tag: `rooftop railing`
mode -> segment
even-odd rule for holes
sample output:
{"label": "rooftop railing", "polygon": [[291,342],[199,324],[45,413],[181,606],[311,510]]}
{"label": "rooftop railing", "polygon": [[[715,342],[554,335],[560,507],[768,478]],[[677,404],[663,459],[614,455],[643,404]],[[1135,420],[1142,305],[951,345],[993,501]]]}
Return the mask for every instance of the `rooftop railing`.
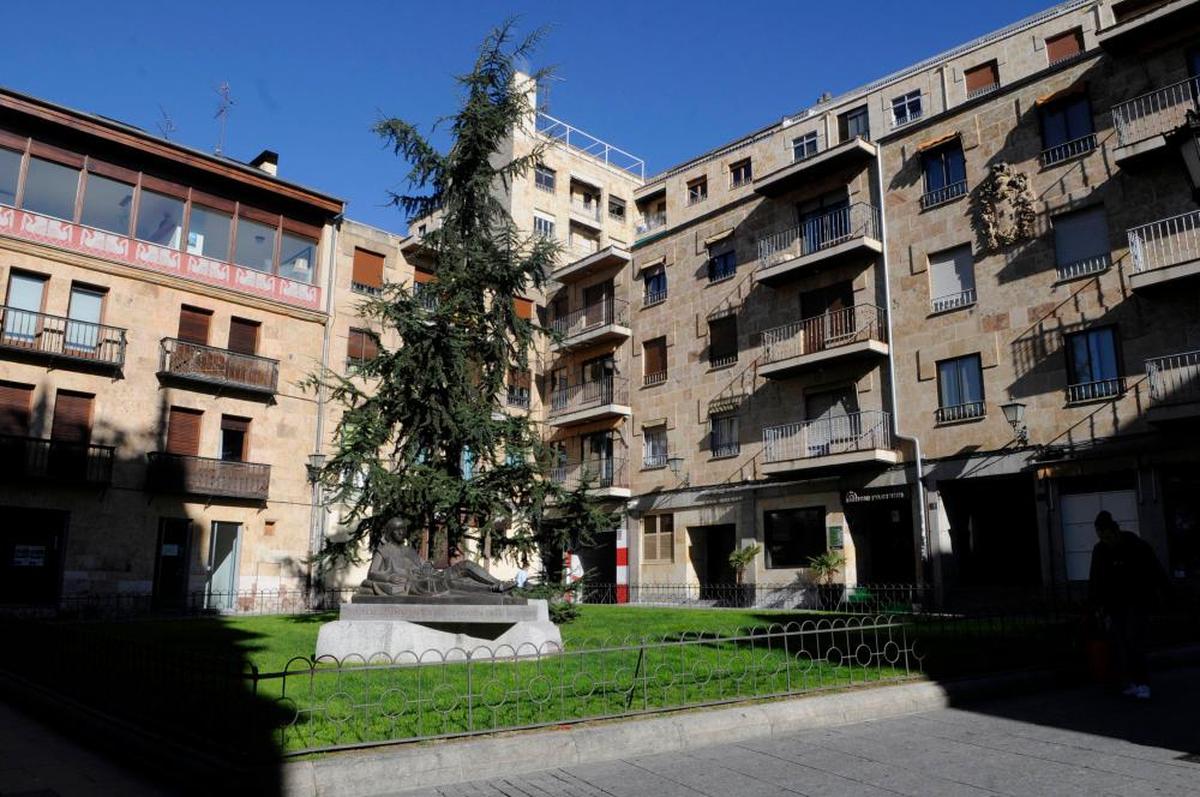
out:
{"label": "rooftop railing", "polygon": [[1112,107],[1112,117],[1117,134],[1118,146],[1125,146],[1170,132],[1184,124],[1188,110],[1197,110],[1197,100],[1200,95],[1200,78],[1192,77],[1117,104]]}
{"label": "rooftop railing", "polygon": [[1200,259],[1200,210],[1183,214],[1130,229],[1127,234],[1134,272],[1143,272]]}
{"label": "rooftop railing", "polygon": [[150,491],[263,501],[268,498],[271,466],[267,464],[244,462],[160,452],[149,452],[148,457],[147,486]]}
{"label": "rooftop railing", "polygon": [[855,203],[811,218],[796,226],[763,236],[758,242],[759,268],[769,268],[792,259],[812,254],[858,237],[880,238],[879,213],[877,209],[865,203]]}
{"label": "rooftop railing", "polygon": [[568,490],[574,490],[586,483],[589,488],[605,489],[610,488],[627,488],[629,484],[626,459],[622,457],[610,457],[603,459],[595,459],[583,461],[568,461],[553,465],[550,470],[550,479]]}
{"label": "rooftop railing", "polygon": [[123,367],[126,344],[126,330],[115,327],[4,306],[0,308],[0,348],[27,354],[75,360],[116,368]]}
{"label": "rooftop railing", "polygon": [[882,308],[871,305],[859,305],[826,313],[820,316],[802,320],[764,331],[762,337],[763,363],[772,363],[869,340],[887,341]]}
{"label": "rooftop railing", "polygon": [[1145,363],[1149,386],[1151,403],[1156,404],[1182,403],[1200,401],[1200,350],[1147,359]]}
{"label": "rooftop railing", "polygon": [[111,482],[115,447],[81,442],[10,435],[0,435],[0,481],[44,480],[67,483],[105,485]]}
{"label": "rooftop railing", "polygon": [[629,390],[628,379],[616,376],[607,376],[599,379],[586,381],[560,388],[550,394],[550,415],[553,417],[612,404],[629,405]]}
{"label": "rooftop railing", "polygon": [[272,394],[277,391],[279,361],[256,355],[232,351],[172,338],[163,338],[160,345],[160,373],[177,378],[251,391]]}
{"label": "rooftop railing", "polygon": [[553,331],[565,342],[574,337],[608,325],[628,326],[628,303],[624,300],[611,297],[601,301],[570,312],[563,316],[554,319],[551,325]]}
{"label": "rooftop railing", "polygon": [[596,159],[609,166],[625,171],[641,180],[645,179],[645,168],[644,161],[621,149],[611,145],[567,123],[539,111],[536,115],[535,126],[536,132],[571,149]]}
{"label": "rooftop railing", "polygon": [[888,413],[881,411],[863,411],[848,414],[763,428],[763,453],[765,462],[770,463],[799,459],[809,459],[868,450],[889,450],[893,447]]}

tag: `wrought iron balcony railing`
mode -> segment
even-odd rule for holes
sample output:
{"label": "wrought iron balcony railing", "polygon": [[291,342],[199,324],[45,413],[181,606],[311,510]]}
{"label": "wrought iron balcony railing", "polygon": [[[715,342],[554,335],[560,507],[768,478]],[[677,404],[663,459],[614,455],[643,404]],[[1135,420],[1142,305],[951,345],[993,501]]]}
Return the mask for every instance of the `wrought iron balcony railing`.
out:
{"label": "wrought iron balcony railing", "polygon": [[566,342],[575,337],[607,325],[628,326],[628,303],[621,299],[609,298],[570,312],[563,316],[554,319],[551,324],[552,330]]}
{"label": "wrought iron balcony railing", "polygon": [[765,462],[770,463],[799,459],[809,459],[861,451],[890,450],[893,446],[888,413],[881,411],[864,411],[844,415],[763,428],[763,453]]}
{"label": "wrought iron balcony railing", "polygon": [[255,355],[237,352],[171,338],[164,338],[161,342],[159,373],[177,378],[272,395],[277,391],[279,361]]}
{"label": "wrought iron balcony railing", "polygon": [[1146,366],[1151,400],[1152,404],[1182,403],[1200,401],[1200,350],[1193,351],[1147,359]]}
{"label": "wrought iron balcony railing", "polygon": [[766,269],[795,258],[809,255],[859,237],[880,238],[878,209],[865,203],[855,203],[809,219],[798,225],[761,237],[758,242],[759,268]]}
{"label": "wrought iron balcony railing", "polygon": [[243,462],[151,451],[148,455],[147,488],[156,492],[264,501],[268,498],[271,466],[267,464]]}
{"label": "wrought iron balcony railing", "polygon": [[935,423],[940,424],[947,424],[982,418],[986,417],[986,403],[982,401],[976,401],[938,407],[935,411]]}
{"label": "wrought iron balcony railing", "polygon": [[528,387],[510,385],[507,387],[506,402],[508,406],[523,409],[529,409],[531,401],[531,393]]}
{"label": "wrought iron balcony railing", "polygon": [[0,310],[0,349],[53,358],[64,358],[119,369],[124,365],[126,342],[126,330],[119,328],[3,306]]}
{"label": "wrought iron balcony railing", "polygon": [[973,287],[959,292],[931,298],[931,309],[935,314],[973,305],[977,302],[976,291]]}
{"label": "wrought iron balcony railing", "polygon": [[554,391],[550,397],[550,415],[553,417],[612,404],[619,405],[629,405],[628,381],[625,377],[609,376],[600,379],[578,383]]}
{"label": "wrought iron balcony railing", "polygon": [[1188,110],[1197,110],[1200,96],[1200,78],[1192,77],[1117,104],[1112,107],[1112,118],[1117,133],[1118,147],[1125,146],[1170,132],[1185,123]]}
{"label": "wrought iron balcony railing", "polygon": [[834,311],[764,331],[762,336],[763,354],[762,362],[766,364],[815,353],[854,343],[872,340],[886,341],[886,326],[883,322],[883,309],[872,305],[859,305]]}
{"label": "wrought iron balcony railing", "polygon": [[79,484],[106,485],[111,483],[115,447],[88,443],[10,435],[0,435],[0,480],[7,481],[40,480]]}
{"label": "wrought iron balcony railing", "polygon": [[928,191],[921,196],[920,201],[922,209],[928,209],[945,203],[967,194],[967,183],[965,179],[943,187]]}
{"label": "wrought iron balcony railing", "polygon": [[1200,259],[1200,210],[1190,212],[1130,229],[1127,234],[1134,271],[1139,273]]}
{"label": "wrought iron balcony railing", "polygon": [[1078,403],[1096,401],[1102,401],[1117,398],[1125,392],[1125,381],[1122,376],[1106,379],[1068,385],[1066,389],[1067,403]]}
{"label": "wrought iron balcony railing", "polygon": [[1043,150],[1040,157],[1043,166],[1051,166],[1094,150],[1097,146],[1097,140],[1094,133]]}
{"label": "wrought iron balcony railing", "polygon": [[610,458],[562,462],[551,466],[550,476],[551,480],[569,490],[577,489],[585,483],[591,489],[628,488],[629,484],[625,457],[608,457]]}

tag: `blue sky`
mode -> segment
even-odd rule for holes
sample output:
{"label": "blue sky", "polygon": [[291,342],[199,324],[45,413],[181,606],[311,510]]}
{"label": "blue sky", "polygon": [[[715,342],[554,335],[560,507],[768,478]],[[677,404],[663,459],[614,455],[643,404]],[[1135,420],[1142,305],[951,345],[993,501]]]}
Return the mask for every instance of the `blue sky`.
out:
{"label": "blue sky", "polygon": [[400,212],[386,205],[386,191],[403,186],[404,168],[369,130],[380,115],[401,116],[424,127],[454,109],[457,97],[452,75],[467,69],[481,36],[507,15],[520,14],[522,27],[552,26],[536,65],[556,64],[559,78],[552,90],[550,113],[645,159],[649,173],[658,171],[808,105],[826,90],[839,93],[1049,6],[1050,0],[963,3],[959,0],[862,0],[856,3],[832,3],[693,0],[689,2],[551,1],[405,3],[362,0],[318,4],[305,2],[138,2],[114,0],[105,3],[17,4],[6,9],[4,46],[0,48],[0,85],[121,120],[157,133],[164,108],[177,127],[172,139],[211,152],[218,139],[216,86],[227,80],[235,98],[226,136],[225,153],[246,161],[266,147],[280,153],[280,175],[348,200],[349,217],[399,232],[405,228]]}

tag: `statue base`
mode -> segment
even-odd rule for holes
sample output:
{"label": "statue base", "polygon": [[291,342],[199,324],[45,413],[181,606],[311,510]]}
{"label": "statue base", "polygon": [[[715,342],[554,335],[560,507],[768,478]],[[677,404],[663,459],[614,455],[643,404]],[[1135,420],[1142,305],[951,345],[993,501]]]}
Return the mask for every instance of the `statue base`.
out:
{"label": "statue base", "polygon": [[386,658],[398,664],[474,660],[553,655],[563,651],[559,628],[549,620],[547,603],[543,600],[510,599],[506,602],[462,603],[424,598],[422,602],[381,598],[363,600],[356,596],[353,603],[342,604],[339,620],[324,624],[319,630],[316,655],[336,658],[340,662],[351,660],[371,661]]}

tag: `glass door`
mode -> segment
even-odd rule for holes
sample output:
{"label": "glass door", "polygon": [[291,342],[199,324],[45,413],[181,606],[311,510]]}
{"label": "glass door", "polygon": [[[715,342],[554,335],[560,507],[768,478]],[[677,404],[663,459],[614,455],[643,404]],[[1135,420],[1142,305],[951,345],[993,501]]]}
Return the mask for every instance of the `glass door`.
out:
{"label": "glass door", "polygon": [[102,292],[79,287],[72,287],[69,306],[65,340],[67,350],[76,355],[95,356],[100,343],[99,328],[104,296]]}
{"label": "glass door", "polygon": [[208,562],[208,573],[205,591],[205,609],[232,610],[235,605],[237,581],[237,566],[240,549],[240,524],[228,522],[214,521],[211,528]]}

